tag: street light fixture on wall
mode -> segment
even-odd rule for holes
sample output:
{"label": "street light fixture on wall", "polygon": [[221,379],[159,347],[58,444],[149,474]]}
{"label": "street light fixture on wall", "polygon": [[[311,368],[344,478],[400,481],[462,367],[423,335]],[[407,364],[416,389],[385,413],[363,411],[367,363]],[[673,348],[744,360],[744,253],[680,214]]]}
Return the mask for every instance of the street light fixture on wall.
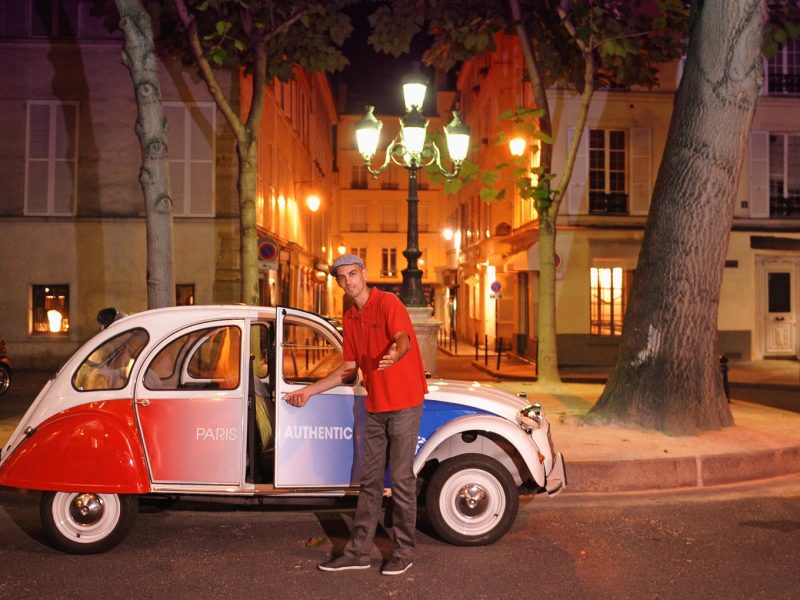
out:
{"label": "street light fixture on wall", "polygon": [[418,261],[421,255],[418,239],[418,192],[417,170],[433,165],[446,180],[456,177],[467,154],[469,143],[469,129],[461,122],[457,111],[453,111],[453,119],[444,129],[448,152],[453,165],[453,170],[447,170],[442,164],[440,151],[435,142],[426,140],[426,132],[428,121],[421,112],[426,90],[426,82],[418,71],[403,79],[403,90],[406,112],[400,120],[400,133],[387,146],[384,163],[378,168],[371,167],[371,161],[377,150],[382,123],[373,114],[374,106],[367,106],[365,115],[356,125],[356,140],[367,171],[375,178],[387,169],[391,163],[407,169],[409,174],[407,247],[403,252],[408,266],[402,271],[403,281],[399,296],[406,306],[423,307],[428,306],[422,286],[422,272],[418,267]]}

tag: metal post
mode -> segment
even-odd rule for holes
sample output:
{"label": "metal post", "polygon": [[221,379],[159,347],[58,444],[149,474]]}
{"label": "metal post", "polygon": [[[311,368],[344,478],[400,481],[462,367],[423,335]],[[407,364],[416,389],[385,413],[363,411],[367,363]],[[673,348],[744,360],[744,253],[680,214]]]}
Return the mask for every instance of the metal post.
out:
{"label": "metal post", "polygon": [[497,359],[497,365],[496,370],[499,371],[500,369],[501,357],[503,349],[503,342],[502,338],[498,338]]}
{"label": "metal post", "polygon": [[407,267],[402,272],[403,281],[399,293],[399,298],[406,306],[415,307],[423,307],[428,306],[422,285],[422,272],[418,267],[418,260],[422,254],[418,246],[418,187],[417,174],[418,166],[416,159],[412,158],[408,167],[409,175],[407,238],[407,248],[402,252],[407,261]]}
{"label": "metal post", "polygon": [[488,365],[488,334],[484,334],[484,363],[487,367]]}
{"label": "metal post", "polygon": [[479,357],[478,353],[479,351],[479,346],[478,341],[479,339],[477,331],[475,334],[475,340],[474,344],[475,352],[475,360],[477,361]]}

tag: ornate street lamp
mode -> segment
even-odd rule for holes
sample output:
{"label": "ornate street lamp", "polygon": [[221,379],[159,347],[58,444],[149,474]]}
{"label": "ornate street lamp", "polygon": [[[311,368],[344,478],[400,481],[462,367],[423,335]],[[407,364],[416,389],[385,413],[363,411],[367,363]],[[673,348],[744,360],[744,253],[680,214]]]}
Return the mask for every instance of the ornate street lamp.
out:
{"label": "ornate street lamp", "polygon": [[399,295],[402,302],[409,307],[426,307],[427,303],[422,286],[422,272],[418,267],[418,261],[421,255],[418,239],[418,193],[417,170],[432,165],[447,179],[455,178],[467,154],[469,143],[469,130],[460,120],[457,111],[453,111],[453,119],[444,129],[448,152],[454,168],[449,170],[442,166],[440,150],[434,142],[426,140],[426,132],[428,121],[421,113],[426,90],[426,82],[418,71],[403,79],[403,89],[406,112],[400,120],[401,129],[396,138],[388,144],[383,164],[377,168],[371,167],[371,161],[377,150],[382,123],[373,114],[374,106],[367,106],[365,115],[356,125],[356,141],[367,170],[374,178],[386,170],[391,163],[407,169],[409,174],[407,247],[403,252],[408,266],[402,271],[403,281]]}

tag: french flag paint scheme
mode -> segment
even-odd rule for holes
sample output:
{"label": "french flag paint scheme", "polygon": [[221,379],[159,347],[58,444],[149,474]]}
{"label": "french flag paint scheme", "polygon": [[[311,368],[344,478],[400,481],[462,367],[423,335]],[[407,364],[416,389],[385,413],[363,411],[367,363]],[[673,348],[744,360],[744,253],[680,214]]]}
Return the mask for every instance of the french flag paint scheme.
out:
{"label": "french flag paint scheme", "polygon": [[[137,495],[257,497],[335,497],[358,492],[366,391],[360,378],[312,397],[306,407],[296,408],[283,401],[284,395],[320,378],[342,362],[342,334],[324,317],[292,308],[228,305],[177,307],[147,311],[116,320],[87,341],[43,387],[0,450],[0,486],[40,490],[43,526],[54,545],[67,552],[86,553],[105,551],[122,539],[135,514]],[[506,391],[480,383],[430,379],[425,399],[413,470],[427,479],[425,503],[433,530],[449,543],[479,546],[497,541],[511,527],[518,505],[519,486],[531,481],[530,489],[555,494],[567,484],[562,456],[553,450],[547,419],[539,406]],[[117,369],[119,384],[89,385],[79,372],[104,367]],[[264,353],[265,374],[254,376],[253,347]],[[118,365],[116,349],[132,353]],[[264,428],[271,431],[270,444],[264,443]]]}

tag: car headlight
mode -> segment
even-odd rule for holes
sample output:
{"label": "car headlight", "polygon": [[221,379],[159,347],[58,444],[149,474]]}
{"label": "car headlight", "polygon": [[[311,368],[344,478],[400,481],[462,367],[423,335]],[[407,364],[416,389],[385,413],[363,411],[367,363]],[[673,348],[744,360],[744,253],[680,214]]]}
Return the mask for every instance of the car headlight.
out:
{"label": "car headlight", "polygon": [[536,402],[521,409],[517,416],[520,426],[521,426],[528,431],[541,429],[543,422],[543,417],[540,403]]}

